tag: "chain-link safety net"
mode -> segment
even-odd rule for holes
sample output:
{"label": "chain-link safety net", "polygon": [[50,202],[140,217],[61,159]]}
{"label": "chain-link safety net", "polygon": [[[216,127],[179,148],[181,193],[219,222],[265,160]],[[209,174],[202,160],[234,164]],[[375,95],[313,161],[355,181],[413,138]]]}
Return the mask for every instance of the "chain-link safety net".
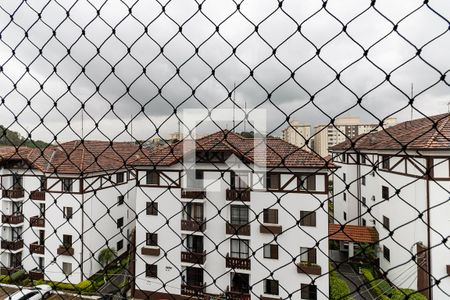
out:
{"label": "chain-link safety net", "polygon": [[450,299],[450,131],[449,96],[450,2],[446,0],[304,0],[1,0],[0,5],[0,148],[1,204],[0,297],[7,299],[187,299],[191,298],[245,300],[254,299],[437,299]]}

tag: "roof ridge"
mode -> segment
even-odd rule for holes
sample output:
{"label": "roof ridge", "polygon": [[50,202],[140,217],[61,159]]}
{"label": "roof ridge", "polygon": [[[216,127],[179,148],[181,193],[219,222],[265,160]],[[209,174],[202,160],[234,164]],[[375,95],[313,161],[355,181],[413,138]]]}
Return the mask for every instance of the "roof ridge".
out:
{"label": "roof ridge", "polygon": [[429,146],[433,143],[436,138],[438,134],[441,134],[441,129],[446,126],[447,122],[448,124],[450,120],[450,114],[446,115],[448,116],[441,118],[443,119],[438,120],[437,123],[440,121],[444,120],[443,124],[440,124],[442,125],[438,127],[440,128],[436,128],[436,132],[430,138],[427,144],[427,146]]}

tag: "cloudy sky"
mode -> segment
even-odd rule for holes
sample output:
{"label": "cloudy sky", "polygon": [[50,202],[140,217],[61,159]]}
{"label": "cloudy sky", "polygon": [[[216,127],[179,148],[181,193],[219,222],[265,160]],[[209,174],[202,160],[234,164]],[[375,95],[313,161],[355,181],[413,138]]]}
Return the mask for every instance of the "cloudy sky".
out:
{"label": "cloudy sky", "polygon": [[[360,116],[364,121],[372,122],[392,115],[403,121],[410,118],[409,94],[414,83],[414,117],[447,112],[450,99],[450,59],[448,53],[450,46],[450,0],[417,1],[413,0],[377,0],[372,7],[370,0],[330,0],[325,4],[320,0],[204,0],[136,0],[63,0],[56,1],[34,0],[1,0],[0,5],[0,98],[0,124],[23,133],[31,132],[33,138],[51,141],[55,135],[62,141],[73,139],[81,134],[81,115],[84,110],[84,134],[89,139],[129,140],[130,120],[135,138],[146,139],[157,134],[165,136],[177,129],[177,117],[182,118],[182,110],[188,108],[233,108],[229,95],[236,88],[234,97],[237,107],[260,108],[267,110],[269,132],[280,133],[280,128],[287,127],[287,117],[315,125],[329,122],[330,118],[340,115]],[[218,126],[210,123],[202,127],[204,132],[217,130]],[[233,125],[231,121],[218,124],[221,128]]]}

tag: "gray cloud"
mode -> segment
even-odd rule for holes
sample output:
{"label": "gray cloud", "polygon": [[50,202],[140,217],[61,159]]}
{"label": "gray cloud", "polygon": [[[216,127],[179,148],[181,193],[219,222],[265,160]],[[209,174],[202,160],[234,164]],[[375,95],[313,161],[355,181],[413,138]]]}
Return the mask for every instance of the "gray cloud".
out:
{"label": "gray cloud", "polygon": [[[448,26],[450,3],[444,0],[435,0],[426,5],[421,1],[377,1],[374,9],[368,0],[328,1],[325,10],[319,0],[298,1],[284,0],[281,8],[276,0],[247,0],[240,2],[240,11],[234,1],[206,0],[199,11],[199,2],[182,0],[166,1],[165,12],[157,1],[46,1],[42,0],[30,1],[8,0],[0,3],[0,60],[3,70],[0,74],[0,95],[5,101],[0,107],[1,123],[22,132],[32,131],[34,137],[51,140],[55,133],[61,141],[76,138],[81,129],[81,105],[85,104],[85,132],[92,138],[129,139],[129,122],[133,119],[133,134],[141,140],[153,136],[157,128],[163,136],[177,129],[177,117],[173,114],[174,108],[233,107],[228,95],[236,83],[237,106],[264,107],[269,111],[269,132],[286,125],[286,115],[306,123],[327,123],[331,117],[341,114],[362,116],[364,120],[374,122],[378,119],[394,114],[401,120],[409,118],[408,96],[413,82],[415,93],[414,109],[430,115],[447,111],[449,83],[441,81],[441,74],[447,74],[450,66],[446,51],[450,45]],[[396,33],[391,22],[399,23]],[[389,83],[385,81],[386,74],[391,74]],[[361,105],[355,105],[360,96],[362,100]],[[416,56],[417,49],[421,49],[420,56]],[[341,74],[338,82],[336,72]]]}

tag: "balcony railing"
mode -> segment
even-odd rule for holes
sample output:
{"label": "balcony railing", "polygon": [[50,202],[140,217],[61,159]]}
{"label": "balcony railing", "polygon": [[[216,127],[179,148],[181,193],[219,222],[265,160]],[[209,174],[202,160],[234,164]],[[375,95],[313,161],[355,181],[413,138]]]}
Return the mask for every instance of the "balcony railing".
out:
{"label": "balcony railing", "polygon": [[205,199],[206,197],[206,191],[204,190],[190,190],[182,189],[181,192],[181,198],[198,199]]}
{"label": "balcony railing", "polygon": [[24,222],[24,215],[22,214],[15,214],[13,215],[2,215],[2,223],[7,224],[16,225],[20,224]]}
{"label": "balcony railing", "polygon": [[45,218],[40,216],[34,216],[30,218],[30,226],[33,227],[45,227]]}
{"label": "balcony railing", "polygon": [[260,233],[267,233],[276,235],[277,234],[281,234],[282,232],[282,227],[281,225],[271,224],[261,224],[260,227]]}
{"label": "balcony railing", "polygon": [[244,225],[236,224],[232,224],[227,222],[226,225],[226,234],[242,235],[246,236],[250,236],[251,232],[250,228],[250,224],[242,224]]}
{"label": "balcony railing", "polygon": [[23,239],[19,239],[21,240],[12,241],[2,240],[1,243],[1,248],[5,250],[14,251],[20,250],[23,249],[23,244],[24,246]]}
{"label": "balcony railing", "polygon": [[182,251],[181,254],[181,261],[184,262],[196,264],[204,264],[206,260],[206,251],[204,251],[200,253],[186,251]]}
{"label": "balcony railing", "polygon": [[194,297],[199,297],[203,298],[205,292],[205,288],[204,285],[197,284],[193,285],[187,283],[181,285],[181,294],[184,295]]}
{"label": "balcony railing", "polygon": [[72,256],[74,255],[74,251],[73,247],[69,247],[62,245],[57,249],[57,254],[60,255],[68,256]]}
{"label": "balcony railing", "polygon": [[206,229],[206,219],[202,220],[204,221],[199,221],[192,219],[190,220],[181,220],[181,230],[186,231],[191,231],[204,232]]}
{"label": "balcony railing", "polygon": [[35,200],[44,201],[45,199],[45,195],[46,195],[44,191],[32,191],[30,194],[30,199]]}
{"label": "balcony railing", "polygon": [[237,269],[250,270],[251,268],[251,262],[250,258],[242,258],[230,257],[228,254],[226,257],[226,267],[229,268]]}
{"label": "balcony railing", "polygon": [[143,247],[141,249],[141,253],[142,255],[153,256],[159,256],[161,251],[159,247],[155,248]]}
{"label": "balcony railing", "polygon": [[9,198],[14,199],[23,198],[24,196],[24,190],[22,189],[13,190],[15,189],[9,189],[11,190],[3,190],[2,193],[3,198]]}
{"label": "balcony railing", "polygon": [[250,190],[248,189],[241,189],[243,190],[235,189],[227,189],[226,192],[226,200],[233,201],[239,200],[242,201],[246,202],[250,201]]}
{"label": "balcony railing", "polygon": [[38,244],[38,242],[33,242],[35,243],[30,244],[29,251],[30,249],[30,253],[38,254],[42,254],[42,256],[45,252],[45,246],[43,245]]}
{"label": "balcony railing", "polygon": [[297,264],[297,272],[311,275],[321,275],[321,266],[316,264],[310,263],[304,263],[302,262]]}
{"label": "balcony railing", "polygon": [[28,275],[31,280],[43,280],[44,278],[44,272],[43,274],[42,270],[36,269],[29,271]]}
{"label": "balcony railing", "polygon": [[246,292],[234,291],[226,291],[226,298],[229,300],[249,300],[251,299],[250,294]]}

